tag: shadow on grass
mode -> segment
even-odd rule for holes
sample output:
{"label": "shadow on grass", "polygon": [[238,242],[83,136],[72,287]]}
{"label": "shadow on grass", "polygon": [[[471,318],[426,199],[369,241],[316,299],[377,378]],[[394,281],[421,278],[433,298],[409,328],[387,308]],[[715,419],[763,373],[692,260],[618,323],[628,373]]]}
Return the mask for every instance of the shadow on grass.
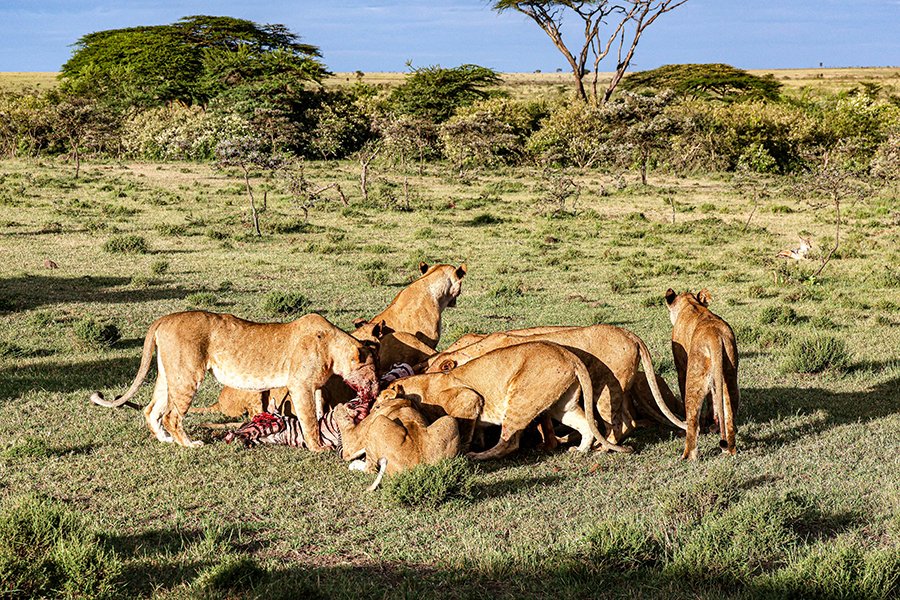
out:
{"label": "shadow on grass", "polygon": [[130,303],[169,299],[180,299],[195,291],[177,287],[153,287],[138,289],[113,289],[130,284],[130,278],[118,277],[55,277],[43,275],[29,275],[0,279],[0,298],[4,298],[14,310],[27,310],[50,304],[74,302]]}
{"label": "shadow on grass", "polygon": [[[100,390],[107,394],[111,392],[123,393],[131,383],[138,369],[140,362],[140,355],[135,357],[106,359],[71,364],[43,363],[25,366],[0,368],[0,404],[8,400],[18,398],[30,391],[39,390],[45,392],[69,393],[81,390],[85,392],[85,402],[89,393]],[[151,371],[146,380],[150,382],[155,381],[155,374]]]}
{"label": "shadow on grass", "polygon": [[478,500],[501,497],[514,494],[522,490],[528,490],[540,487],[554,485],[565,480],[566,477],[559,475],[546,475],[548,476],[524,477],[509,479],[487,483],[479,483],[473,486],[473,495]]}
{"label": "shadow on grass", "polygon": [[741,389],[742,404],[739,419],[742,414],[757,422],[781,421],[785,416],[808,414],[823,411],[825,416],[787,429],[782,429],[762,435],[756,435],[750,430],[739,436],[752,446],[779,445],[792,442],[806,435],[818,434],[838,426],[875,420],[900,412],[900,378],[896,377],[875,385],[863,392],[834,392],[819,388],[802,388],[786,387]]}

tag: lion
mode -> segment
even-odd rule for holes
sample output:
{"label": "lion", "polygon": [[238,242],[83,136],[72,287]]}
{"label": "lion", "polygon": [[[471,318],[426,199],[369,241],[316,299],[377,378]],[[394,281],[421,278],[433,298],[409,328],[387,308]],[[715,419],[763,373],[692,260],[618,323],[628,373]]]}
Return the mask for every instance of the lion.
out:
{"label": "lion", "polygon": [[[461,280],[468,271],[465,262],[458,267],[445,264],[431,266],[421,261],[418,268],[423,275],[397,295],[386,309],[371,319],[358,319],[354,321],[355,331],[351,334],[359,340],[377,340],[384,345],[384,350],[379,352],[379,373],[386,371],[394,364],[404,362],[413,365],[421,362],[427,356],[432,354],[440,338],[442,313],[445,308],[455,306],[457,298],[461,292]],[[196,409],[192,412],[206,412],[218,410],[229,416],[241,417],[245,412],[252,416],[266,409],[265,405],[268,400],[275,399],[275,405],[283,407],[290,398],[285,389],[257,392],[250,392],[224,387],[215,405]],[[349,390],[338,381],[331,381],[327,386],[326,394],[331,406],[350,400]],[[321,415],[325,400],[321,398],[317,405]],[[391,332],[376,335],[373,330],[377,326],[384,332]],[[383,334],[391,339],[382,339]]]}
{"label": "lion", "polygon": [[[535,327],[497,332],[495,333],[504,333],[510,335],[514,335],[523,336],[556,332],[565,329],[572,329],[576,326],[537,326]],[[463,335],[455,341],[443,351],[444,353],[453,352],[479,342],[492,334],[468,333]]]}
{"label": "lion", "polygon": [[534,341],[495,350],[452,370],[416,375],[391,383],[379,396],[379,401],[394,398],[411,398],[427,417],[449,415],[467,422],[463,443],[470,444],[475,426],[479,424],[501,425],[500,439],[494,448],[468,455],[479,461],[503,456],[516,449],[521,432],[544,411],[581,433],[580,452],[590,451],[595,439],[607,450],[627,452],[631,449],[608,443],[598,431],[592,410],[584,411],[579,402],[579,395],[588,407],[593,394],[590,375],[579,358],[561,346],[543,341]]}
{"label": "lion", "polygon": [[[618,444],[637,426],[632,410],[629,393],[638,377],[645,377],[659,409],[673,425],[682,429],[687,426],[667,407],[658,387],[649,351],[643,341],[629,330],[609,325],[596,325],[587,327],[570,327],[540,328],[545,332],[528,335],[516,335],[512,332],[492,334],[473,344],[452,352],[442,352],[428,359],[425,373],[450,370],[493,350],[527,342],[542,341],[556,343],[571,351],[582,361],[589,371],[594,392],[593,402],[605,422],[609,424],[607,438],[610,442]],[[643,374],[637,369],[643,365]],[[535,330],[519,330],[525,332]]]}
{"label": "lion", "polygon": [[[459,428],[455,418],[448,416],[443,416],[430,425],[408,399],[398,398],[378,400],[369,415],[357,424],[353,415],[345,403],[334,408],[334,418],[341,435],[341,458],[351,462],[350,468],[372,472],[379,471],[375,481],[367,490],[372,491],[377,488],[385,474],[394,474],[414,467],[420,464],[434,464],[443,459],[457,456],[461,448]],[[365,461],[357,460],[365,454]]]}
{"label": "lion", "polygon": [[101,406],[117,407],[130,402],[148,373],[156,349],[158,374],[151,402],[144,409],[145,421],[158,440],[189,447],[200,446],[202,442],[192,441],[184,430],[182,421],[208,370],[223,384],[239,389],[255,391],[286,387],[291,394],[307,447],[318,452],[324,449],[319,438],[315,408],[315,392],[335,373],[362,396],[373,397],[379,392],[373,352],[358,341],[317,314],[310,314],[288,323],[253,323],[229,314],[191,311],[167,315],[156,320],[149,328],[145,338],[140,368],[131,386],[125,394],[112,401],[105,400],[100,392],[95,392],[90,399]]}
{"label": "lion", "polygon": [[[415,365],[432,356],[435,352],[411,334],[404,332],[394,332],[382,322],[377,324],[368,323],[360,328],[354,333],[354,337],[375,351],[377,373],[382,374],[391,369],[393,365],[403,363]],[[246,415],[251,418],[261,412],[276,410],[284,414],[292,414],[290,395],[285,387],[260,392],[240,390],[226,386],[221,391],[215,404],[205,407],[191,407],[190,414],[198,413],[219,412],[230,417],[240,418]],[[352,398],[352,390],[342,383],[340,377],[333,376],[322,389],[327,391],[332,404],[347,402]],[[324,413],[324,394],[317,394],[317,414],[320,418]]]}
{"label": "lion", "polygon": [[712,296],[705,288],[695,295],[688,292],[677,294],[670,288],[664,294],[673,326],[672,347],[681,395],[684,404],[687,427],[683,459],[697,460],[699,456],[697,445],[700,413],[707,397],[711,397],[714,419],[721,434],[720,449],[732,455],[736,454],[734,417],[738,409],[739,400],[738,377],[738,352],[734,332],[727,323],[707,308]]}

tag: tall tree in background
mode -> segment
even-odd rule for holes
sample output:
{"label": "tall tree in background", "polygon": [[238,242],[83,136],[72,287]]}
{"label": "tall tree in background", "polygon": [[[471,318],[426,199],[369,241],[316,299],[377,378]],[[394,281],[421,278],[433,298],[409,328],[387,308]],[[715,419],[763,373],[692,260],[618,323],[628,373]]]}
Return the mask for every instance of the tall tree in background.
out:
{"label": "tall tree in background", "polygon": [[[566,59],[572,69],[578,96],[587,102],[588,96],[584,84],[584,78],[588,72],[588,61],[592,60],[591,98],[595,102],[607,102],[627,70],[639,41],[644,32],[659,16],[684,4],[688,0],[622,0],[614,2],[607,0],[579,1],[567,0],[523,1],[509,0],[495,0],[493,9],[500,12],[512,9],[524,14],[536,22]],[[579,52],[574,52],[563,38],[563,22],[567,15],[573,15],[582,20],[584,37]],[[599,64],[615,49],[617,64],[613,76],[601,98],[598,93]]]}
{"label": "tall tree in background", "polygon": [[[80,95],[96,97],[121,106],[152,106],[175,100],[187,103],[204,103],[223,86],[238,84],[275,68],[280,72],[289,71],[317,81],[327,72],[318,59],[321,55],[317,47],[299,42],[299,37],[282,25],[261,25],[242,19],[203,15],[185,17],[173,24],[100,31],[85,35],[75,43],[72,57],[61,68],[63,87]],[[222,55],[233,55],[236,60],[226,61]]]}

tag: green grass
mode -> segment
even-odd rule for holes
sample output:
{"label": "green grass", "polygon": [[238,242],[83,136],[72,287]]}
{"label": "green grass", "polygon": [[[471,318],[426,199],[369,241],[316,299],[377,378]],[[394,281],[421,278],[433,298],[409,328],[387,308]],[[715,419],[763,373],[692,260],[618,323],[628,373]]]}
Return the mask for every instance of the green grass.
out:
{"label": "green grass", "polygon": [[[841,233],[865,239],[865,252],[834,258],[812,285],[801,270],[775,264],[773,255],[805,229],[818,240],[833,234],[833,222],[803,207],[776,185],[744,232],[751,206],[731,192],[727,177],[674,178],[655,173],[645,189],[630,172],[621,192],[604,173],[572,173],[583,187],[576,216],[558,219],[535,214],[541,173],[524,168],[480,172],[459,183],[448,165],[430,164],[411,179],[412,211],[362,205],[357,192],[348,208],[325,205],[310,211],[310,226],[277,234],[269,225],[297,221],[289,196],[270,191],[261,240],[251,235],[240,183],[202,164],[90,163],[78,181],[55,161],[2,161],[0,192],[28,182],[30,191],[13,206],[0,204],[0,349],[0,497],[13,504],[20,495],[41,495],[83,518],[89,538],[70,571],[83,582],[97,564],[118,565],[115,588],[119,597],[420,597],[429,598],[600,597],[889,597],[898,592],[900,472],[891,458],[900,454],[900,312],[895,264],[900,264],[900,231],[890,223],[898,188],[887,188],[846,217]],[[122,394],[137,371],[145,329],[159,316],[190,308],[193,294],[213,294],[217,309],[255,320],[288,319],[313,309],[347,330],[355,317],[373,317],[417,274],[419,261],[469,264],[458,306],[444,312],[442,348],[459,335],[547,324],[616,323],[636,333],[648,344],[657,371],[677,390],[670,347],[671,325],[661,298],[667,288],[712,291],[712,308],[734,327],[741,355],[737,458],[721,457],[715,435],[701,435],[699,464],[680,462],[684,439],[649,427],[634,434],[635,455],[544,453],[524,449],[507,459],[479,465],[468,500],[411,506],[394,503],[386,492],[364,493],[372,478],[350,472],[336,456],[275,447],[246,450],[223,444],[197,425],[210,415],[187,415],[186,427],[207,445],[190,451],[155,441],[137,411],[104,409],[88,403],[89,393]],[[791,345],[823,334],[844,345],[844,367],[800,375],[782,370]],[[357,163],[307,161],[309,181],[357,190]],[[82,344],[73,326],[85,318],[117,325],[122,338],[112,346]],[[128,192],[114,202],[138,211],[100,231],[89,226],[115,190]],[[104,241],[115,236],[141,236],[151,254],[104,252]],[[717,205],[714,215],[679,210],[674,226],[661,189],[681,206]],[[451,198],[491,197],[490,206],[436,210]],[[198,392],[197,405],[210,405],[220,387],[209,377]],[[760,322],[768,306],[790,306],[772,322]],[[465,226],[487,210],[502,223]],[[373,176],[399,180],[397,172],[379,163]],[[134,400],[148,403],[153,385],[144,385]],[[183,222],[190,236],[165,228]],[[41,267],[47,257],[60,265],[53,271]],[[763,210],[781,204],[793,212]]]}

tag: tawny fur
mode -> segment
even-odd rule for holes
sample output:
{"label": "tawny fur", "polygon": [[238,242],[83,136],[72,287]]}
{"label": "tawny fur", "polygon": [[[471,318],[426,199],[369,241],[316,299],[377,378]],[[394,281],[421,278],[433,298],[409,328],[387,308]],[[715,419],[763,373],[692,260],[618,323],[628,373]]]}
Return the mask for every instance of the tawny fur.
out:
{"label": "tawny fur", "polygon": [[[494,448],[471,456],[477,460],[500,457],[516,449],[521,432],[535,419],[545,412],[578,431],[582,437],[579,451],[588,452],[596,439],[604,449],[625,452],[631,449],[608,443],[598,430],[590,403],[593,396],[590,374],[579,358],[559,345],[546,342],[533,341],[492,351],[450,371],[417,375],[394,382],[379,397],[379,401],[396,397],[413,399],[428,418],[448,414],[466,423],[462,441],[469,444],[476,424],[492,424],[501,426],[500,440]],[[585,403],[588,407],[587,414],[583,408]]]}
{"label": "tawny fur", "polygon": [[[492,334],[475,343],[452,352],[442,352],[428,359],[425,372],[435,372],[454,368],[495,349],[531,341],[545,341],[559,344],[576,355],[584,363],[590,374],[594,394],[593,403],[608,426],[606,439],[618,444],[633,431],[637,424],[629,392],[638,378],[646,381],[659,410],[677,427],[684,429],[686,425],[666,405],[659,390],[648,349],[639,337],[623,328],[607,325],[596,325],[587,327],[550,327],[519,330],[524,336],[515,331]],[[640,365],[645,369],[639,372]]]}
{"label": "tawny fur", "polygon": [[700,414],[707,397],[712,399],[713,414],[721,435],[720,447],[723,451],[734,455],[736,451],[734,419],[739,405],[738,373],[738,352],[734,334],[730,326],[707,308],[710,298],[709,292],[705,289],[696,294],[685,292],[678,295],[670,288],[665,295],[671,321],[673,325],[672,348],[687,424],[685,449],[681,458],[695,460],[699,457],[697,442],[700,425]]}
{"label": "tawny fur", "polygon": [[[446,307],[455,305],[456,299],[461,292],[461,280],[466,274],[466,264],[456,267],[446,264],[430,266],[420,262],[421,277],[399,293],[386,309],[368,321],[361,319],[352,335],[361,341],[377,339],[384,347],[379,350],[378,363],[379,373],[386,371],[394,364],[402,362],[415,365],[431,354],[439,339],[441,330],[441,314]],[[210,407],[194,410],[198,412],[220,411],[229,416],[239,416],[245,412],[251,415],[260,412],[264,399],[262,392],[247,392],[226,387],[222,390],[216,403]],[[347,388],[337,381],[327,383],[324,401],[333,406],[347,401],[352,397]],[[372,334],[375,326],[388,328],[392,333],[376,337]],[[271,397],[286,398],[286,390],[272,390]]]}
{"label": "tawny fur", "polygon": [[457,456],[461,449],[459,428],[455,419],[448,416],[441,417],[430,425],[408,399],[391,398],[377,401],[370,414],[357,425],[345,404],[335,408],[334,417],[341,433],[342,445],[341,457],[350,462],[365,454],[365,471],[374,473],[382,461],[386,461],[384,471],[390,475],[409,469],[421,464],[433,464],[443,459]]}
{"label": "tawny fur", "polygon": [[373,354],[364,345],[317,314],[308,315],[289,323],[253,323],[228,314],[193,311],[165,315],[151,325],[145,338],[140,369],[129,390],[115,401],[106,401],[98,391],[90,399],[100,405],[113,407],[125,404],[137,393],[150,368],[154,353],[157,359],[158,373],[152,400],[143,411],[149,427],[160,441],[177,443],[184,446],[201,445],[190,439],[184,430],[182,421],[208,370],[222,383],[233,388],[260,391],[284,386],[290,391],[307,447],[314,450],[322,450],[316,419],[315,392],[335,373],[369,395],[377,393],[378,385]]}

